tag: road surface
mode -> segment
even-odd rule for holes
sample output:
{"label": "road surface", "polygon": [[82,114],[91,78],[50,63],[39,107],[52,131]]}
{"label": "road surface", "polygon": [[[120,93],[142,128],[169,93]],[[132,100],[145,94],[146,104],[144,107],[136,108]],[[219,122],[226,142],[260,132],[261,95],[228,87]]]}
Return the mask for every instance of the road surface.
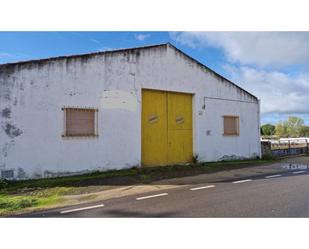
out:
{"label": "road surface", "polygon": [[208,181],[204,183],[186,185],[173,189],[164,190],[102,201],[88,204],[51,210],[24,215],[22,217],[91,217],[95,218],[102,217],[309,217],[309,169],[291,169],[274,173],[262,174],[255,176],[243,176],[239,178]]}

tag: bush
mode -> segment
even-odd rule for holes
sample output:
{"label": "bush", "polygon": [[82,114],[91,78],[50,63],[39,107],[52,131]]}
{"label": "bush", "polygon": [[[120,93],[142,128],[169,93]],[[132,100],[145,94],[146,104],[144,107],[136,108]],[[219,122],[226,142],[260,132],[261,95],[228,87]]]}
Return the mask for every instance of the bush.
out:
{"label": "bush", "polygon": [[0,179],[0,192],[6,190],[6,189],[8,185],[8,184],[7,180],[3,179]]}

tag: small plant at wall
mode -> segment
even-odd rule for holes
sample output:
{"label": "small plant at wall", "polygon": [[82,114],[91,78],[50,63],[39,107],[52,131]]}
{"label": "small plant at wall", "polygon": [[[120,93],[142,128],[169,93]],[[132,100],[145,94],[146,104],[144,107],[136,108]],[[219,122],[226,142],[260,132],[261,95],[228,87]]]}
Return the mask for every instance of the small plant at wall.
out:
{"label": "small plant at wall", "polygon": [[270,153],[268,153],[262,156],[263,161],[264,160],[278,160],[279,158],[279,157]]}
{"label": "small plant at wall", "polygon": [[198,157],[199,157],[198,154],[194,154],[192,160],[193,164],[197,164],[199,162]]}

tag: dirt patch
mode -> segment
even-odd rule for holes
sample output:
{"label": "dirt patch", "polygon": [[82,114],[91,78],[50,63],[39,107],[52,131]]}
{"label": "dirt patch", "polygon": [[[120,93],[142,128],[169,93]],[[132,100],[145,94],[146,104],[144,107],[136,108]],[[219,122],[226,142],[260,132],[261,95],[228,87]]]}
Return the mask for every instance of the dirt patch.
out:
{"label": "dirt patch", "polygon": [[132,195],[145,193],[154,191],[170,189],[175,188],[182,187],[185,185],[176,185],[168,184],[162,185],[164,184],[157,185],[153,184],[155,185],[143,185],[129,186],[114,188],[108,190],[97,192],[91,194],[69,195],[63,196],[63,204],[69,205],[73,205],[95,201],[99,201],[117,198],[128,196]]}
{"label": "dirt patch", "polygon": [[11,118],[11,109],[7,108],[4,108],[1,113],[4,118],[9,118],[7,119]]}
{"label": "dirt patch", "polygon": [[280,162],[285,163],[292,163],[305,164],[309,164],[309,157],[308,155],[305,155],[301,156],[290,156],[280,160]]}
{"label": "dirt patch", "polygon": [[98,195],[93,194],[91,195],[82,196],[79,198],[76,199],[81,202],[94,200],[94,199],[98,197]]}
{"label": "dirt patch", "polygon": [[23,133],[23,131],[13,125],[9,123],[8,123],[4,126],[3,127],[3,128],[5,132],[9,137],[13,138],[19,136]]}

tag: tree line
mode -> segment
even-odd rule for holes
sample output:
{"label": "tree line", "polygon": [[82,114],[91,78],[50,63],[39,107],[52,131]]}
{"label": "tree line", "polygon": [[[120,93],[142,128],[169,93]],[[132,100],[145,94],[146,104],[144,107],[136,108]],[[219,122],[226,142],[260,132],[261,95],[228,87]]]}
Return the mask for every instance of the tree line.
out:
{"label": "tree line", "polygon": [[304,121],[303,119],[298,117],[290,116],[287,120],[278,122],[276,125],[269,124],[265,124],[261,126],[261,135],[264,136],[276,136],[280,138],[281,137],[309,137],[309,126],[304,125]]}

